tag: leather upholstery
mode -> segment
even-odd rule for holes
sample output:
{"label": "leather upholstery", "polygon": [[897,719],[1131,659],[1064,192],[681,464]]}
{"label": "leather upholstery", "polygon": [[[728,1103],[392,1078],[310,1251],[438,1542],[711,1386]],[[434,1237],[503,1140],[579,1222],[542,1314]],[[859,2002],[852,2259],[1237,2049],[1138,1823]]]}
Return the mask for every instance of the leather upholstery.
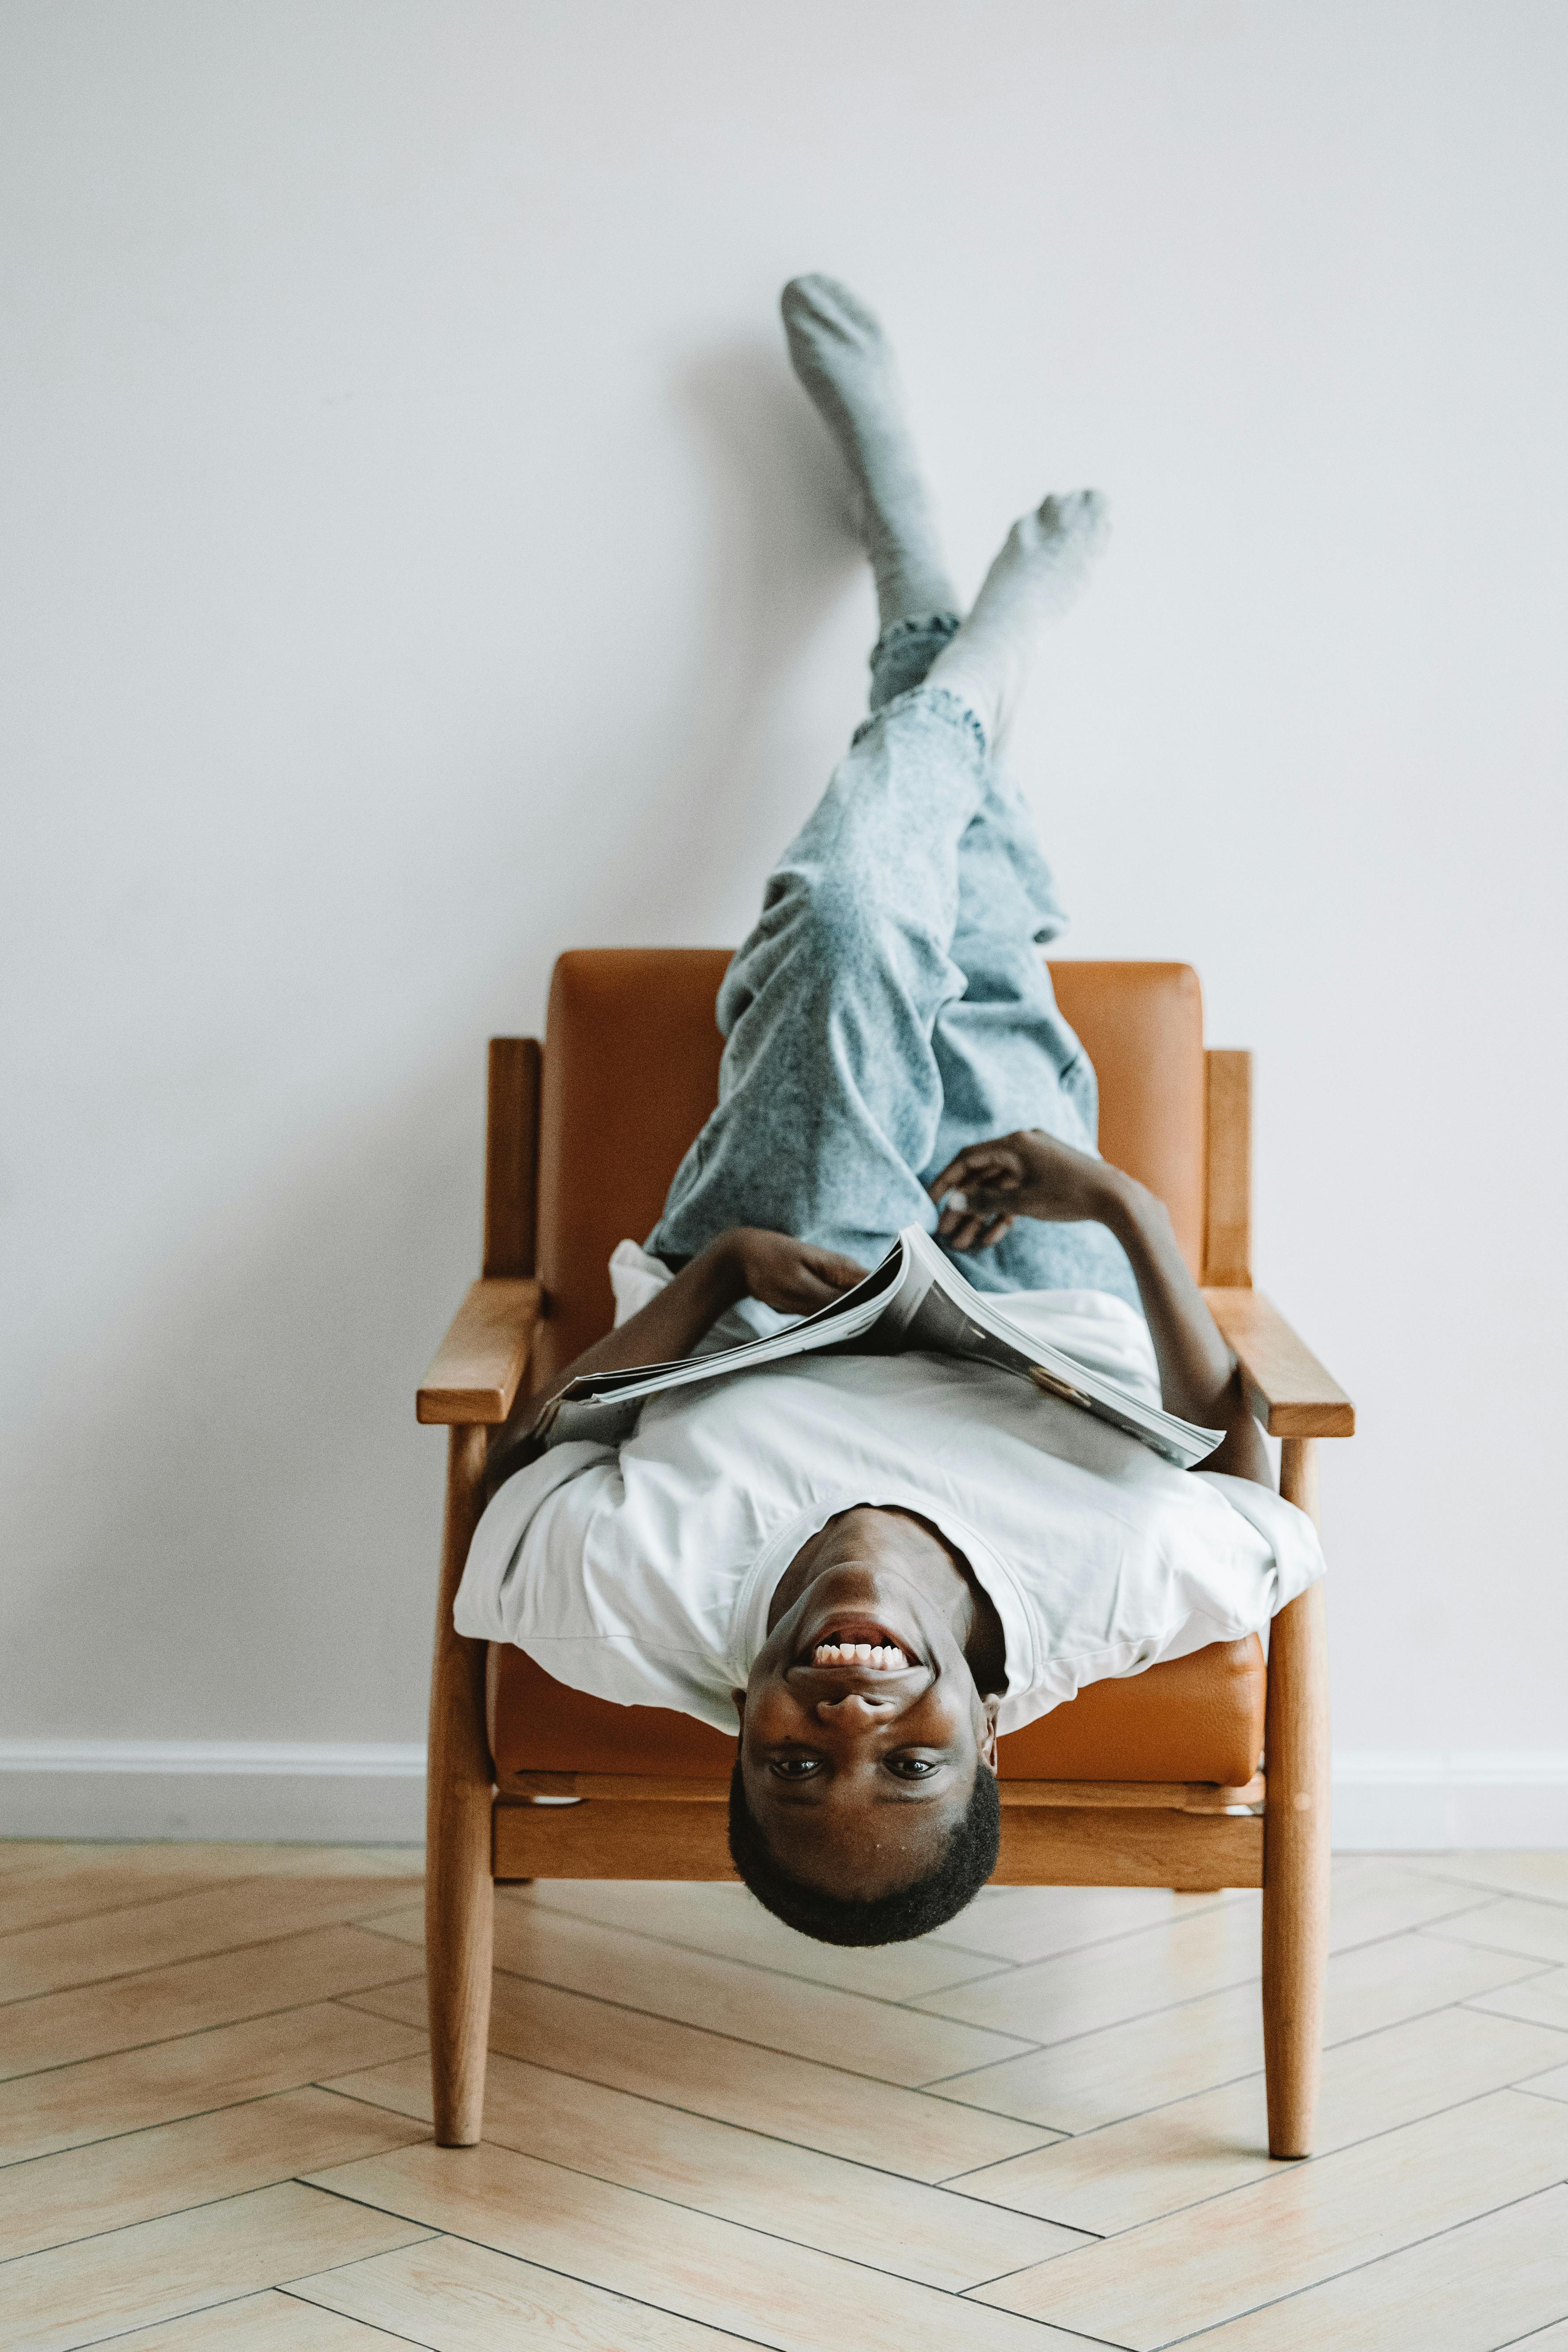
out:
{"label": "leather upholstery", "polygon": [[[1150,1668],[1137,1677],[1091,1684],[1073,1701],[1000,1742],[999,1769],[1002,1779],[1192,1781],[1243,1786],[1256,1770],[1262,1748],[1265,1687],[1263,1653],[1256,1635]],[[499,1785],[504,1793],[518,1773],[534,1770],[729,1779],[736,1742],[703,1723],[671,1710],[618,1706],[560,1685],[521,1650],[498,1643],[489,1652],[489,1724]]]}
{"label": "leather upholstery", "polygon": [[721,1044],[713,1012],[729,950],[622,950],[569,951],[556,964],[550,992],[541,1097],[539,1220],[536,1267],[549,1303],[542,1368],[548,1376],[601,1337],[614,1319],[607,1259],[622,1238],[644,1239],[658,1218],[670,1181],[685,1151],[716,1103]]}
{"label": "leather upholstery", "polygon": [[[551,989],[541,1097],[538,1271],[548,1300],[540,1368],[546,1377],[600,1336],[613,1318],[607,1260],[622,1237],[643,1238],[656,1222],[678,1162],[716,1100],[721,1045],[713,1003],[729,957],[726,950],[574,950],[558,960]],[[1204,1235],[1205,1069],[1200,986],[1189,966],[1153,963],[1053,962],[1050,968],[1061,1008],[1085,1044],[1100,1078],[1100,1149],[1166,1200],[1187,1263],[1200,1271]],[[1101,1683],[1002,1744],[1005,1777],[1247,1781],[1261,1752],[1264,1674],[1260,1645],[1252,1641],[1213,1648],[1127,1681]],[[525,1769],[726,1777],[733,1742],[693,1719],[659,1709],[622,1708],[560,1686],[518,1650],[497,1645],[490,1654],[490,1738],[500,1780]]]}
{"label": "leather upholstery", "polygon": [[1100,1148],[1105,1159],[1146,1185],[1166,1202],[1184,1255],[1195,1278],[1202,1276],[1205,1189],[1205,1074],[1201,991],[1196,972],[1184,964],[1055,961],[1049,965],[1058,1003],[1087,1048],[1100,1082]]}

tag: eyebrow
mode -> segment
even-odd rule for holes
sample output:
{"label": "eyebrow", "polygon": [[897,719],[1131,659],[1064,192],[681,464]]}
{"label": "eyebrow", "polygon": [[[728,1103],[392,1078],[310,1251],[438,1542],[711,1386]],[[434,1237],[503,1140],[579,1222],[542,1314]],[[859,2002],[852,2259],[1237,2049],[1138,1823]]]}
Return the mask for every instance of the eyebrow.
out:
{"label": "eyebrow", "polygon": [[[906,1783],[900,1790],[879,1786],[872,1798],[873,1802],[902,1805],[931,1803],[948,1792],[932,1790],[927,1781]],[[771,1785],[768,1793],[769,1800],[795,1809],[818,1809],[823,1801],[820,1795],[810,1793],[816,1784],[780,1782]]]}

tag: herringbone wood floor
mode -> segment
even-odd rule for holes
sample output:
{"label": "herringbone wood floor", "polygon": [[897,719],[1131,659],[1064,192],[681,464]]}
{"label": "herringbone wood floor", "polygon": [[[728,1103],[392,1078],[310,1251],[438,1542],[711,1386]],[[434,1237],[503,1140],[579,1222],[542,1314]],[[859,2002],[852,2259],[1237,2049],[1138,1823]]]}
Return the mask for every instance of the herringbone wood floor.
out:
{"label": "herringbone wood floor", "polygon": [[1005,2352],[1198,2342],[1206,2352],[1568,2351],[1568,1854],[1351,1857],[1339,1865],[1320,2155],[1310,2165],[1273,2166],[1263,2153],[1256,1900],[1092,1889],[992,1892],[940,1937],[882,1953],[837,1953],[793,1937],[734,1887],[565,1884],[501,1893],[487,2145],[440,2152],[428,2142],[416,1858],[389,1850],[12,1844],[0,1860],[0,2346],[46,2352],[105,2342],[155,2352],[367,2352],[409,2342],[439,2352],[715,2352],[740,2342],[810,2352]]}

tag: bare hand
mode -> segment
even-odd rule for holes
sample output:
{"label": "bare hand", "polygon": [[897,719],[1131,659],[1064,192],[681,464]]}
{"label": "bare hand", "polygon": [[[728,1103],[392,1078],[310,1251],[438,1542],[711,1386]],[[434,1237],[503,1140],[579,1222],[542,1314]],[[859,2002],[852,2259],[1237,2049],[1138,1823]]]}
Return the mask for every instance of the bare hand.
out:
{"label": "bare hand", "polygon": [[957,1251],[994,1247],[1020,1214],[1047,1222],[1102,1221],[1122,1179],[1100,1158],[1078,1150],[1040,1130],[1023,1130],[965,1148],[931,1184],[931,1194],[941,1204],[952,1193],[962,1196],[942,1209],[937,1234]]}
{"label": "bare hand", "polygon": [[845,1256],[780,1234],[755,1228],[736,1228],[723,1235],[714,1248],[724,1252],[744,1288],[742,1293],[784,1314],[807,1315],[827,1305],[864,1278],[867,1269]]}

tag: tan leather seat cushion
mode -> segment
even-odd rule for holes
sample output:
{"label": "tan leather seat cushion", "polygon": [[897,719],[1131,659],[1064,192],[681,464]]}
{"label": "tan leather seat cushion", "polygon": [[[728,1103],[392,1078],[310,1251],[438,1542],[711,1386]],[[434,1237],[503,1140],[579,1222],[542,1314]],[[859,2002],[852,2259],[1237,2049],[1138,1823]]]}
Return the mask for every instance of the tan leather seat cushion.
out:
{"label": "tan leather seat cushion", "polygon": [[[1251,1779],[1262,1750],[1265,1675],[1262,1646],[1252,1636],[1153,1667],[1134,1677],[1092,1684],[1075,1700],[1000,1742],[1000,1775],[1005,1779],[1195,1781],[1238,1786]],[[735,1741],[693,1718],[665,1709],[619,1706],[560,1685],[521,1651],[498,1643],[489,1649],[489,1712],[490,1743],[501,1790],[522,1771],[648,1774],[726,1780],[732,1767]]]}
{"label": "tan leather seat cushion", "polygon": [[[538,1370],[545,1378],[602,1335],[614,1317],[606,1262],[622,1237],[643,1238],[658,1220],[673,1171],[716,1101],[721,1047],[713,1007],[728,950],[574,950],[558,960],[551,989],[541,1097],[538,1271],[549,1302]],[[1203,1262],[1205,1073],[1201,994],[1195,972],[1182,964],[1066,961],[1049,965],[1058,1001],[1093,1060],[1100,1085],[1100,1144],[1106,1157],[1163,1197],[1194,1273]],[[1263,1666],[1256,1641],[1216,1647],[1127,1681],[1102,1683],[1003,1744],[1003,1772],[1015,1777],[1208,1780],[1234,1786],[1251,1777],[1261,1748]],[[561,1687],[515,1649],[491,1649],[491,1741],[500,1776],[526,1769],[728,1775],[733,1742],[691,1719],[658,1709],[624,1709]]]}
{"label": "tan leather seat cushion", "polygon": [[[542,1083],[537,1270],[550,1304],[542,1335],[541,1370],[547,1377],[601,1336],[614,1318],[607,1260],[621,1238],[643,1239],[658,1220],[674,1171],[716,1101],[721,1044],[713,1003],[730,954],[724,950],[573,950],[557,961],[550,997]],[[1058,1001],[1087,1047],[1100,1081],[1100,1147],[1108,1158],[1164,1199],[1194,1274],[1202,1269],[1205,1177],[1205,1070],[1201,989],[1191,967],[1170,963],[1051,962]]]}

